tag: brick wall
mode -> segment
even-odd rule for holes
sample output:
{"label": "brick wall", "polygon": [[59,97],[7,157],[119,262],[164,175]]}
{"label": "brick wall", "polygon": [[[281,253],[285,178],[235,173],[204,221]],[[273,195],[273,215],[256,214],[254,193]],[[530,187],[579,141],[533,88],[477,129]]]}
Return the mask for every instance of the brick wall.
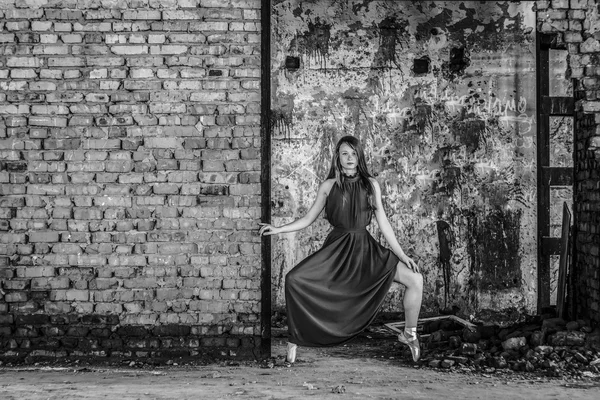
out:
{"label": "brick wall", "polygon": [[538,10],[538,32],[556,34],[559,41],[565,45],[569,52],[569,63],[570,77],[576,79],[576,109],[575,146],[574,251],[575,262],[574,269],[577,316],[591,319],[600,324],[600,137],[600,66],[600,4],[593,0],[555,0],[536,2]]}
{"label": "brick wall", "polygon": [[260,348],[260,241],[254,231],[260,216],[260,0],[26,1],[0,1],[0,346],[0,357],[93,355],[134,356],[256,355]]}

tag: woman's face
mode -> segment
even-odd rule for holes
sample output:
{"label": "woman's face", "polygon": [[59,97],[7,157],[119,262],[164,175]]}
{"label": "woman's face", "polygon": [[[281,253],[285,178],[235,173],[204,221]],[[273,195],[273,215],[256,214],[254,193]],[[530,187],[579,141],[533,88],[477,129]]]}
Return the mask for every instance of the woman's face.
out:
{"label": "woman's face", "polygon": [[341,166],[344,172],[348,174],[352,174],[356,172],[358,159],[356,152],[351,146],[344,142],[339,149],[339,157]]}

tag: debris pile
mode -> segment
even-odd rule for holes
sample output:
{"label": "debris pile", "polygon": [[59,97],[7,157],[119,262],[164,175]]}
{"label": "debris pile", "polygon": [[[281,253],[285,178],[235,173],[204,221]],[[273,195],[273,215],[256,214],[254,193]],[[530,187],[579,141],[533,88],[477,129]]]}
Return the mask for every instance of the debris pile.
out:
{"label": "debris pile", "polygon": [[546,318],[535,316],[515,325],[503,327],[495,325],[464,326],[451,319],[432,321],[422,326],[422,344],[424,351],[420,364],[435,368],[449,369],[455,367],[462,367],[489,373],[505,369],[528,372],[541,372],[547,376],[558,377],[581,376],[600,377],[600,328],[593,329],[587,321],[580,320],[568,322],[560,318]]}

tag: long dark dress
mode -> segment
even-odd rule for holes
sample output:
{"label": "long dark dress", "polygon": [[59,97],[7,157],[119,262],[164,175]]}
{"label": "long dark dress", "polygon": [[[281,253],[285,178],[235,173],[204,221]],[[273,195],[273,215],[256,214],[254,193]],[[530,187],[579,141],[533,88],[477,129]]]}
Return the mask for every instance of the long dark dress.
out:
{"label": "long dark dress", "polygon": [[343,194],[339,185],[335,182],[328,196],[325,208],[327,219],[333,227],[320,250],[304,259],[286,275],[285,289],[289,336],[289,342],[304,346],[332,346],[347,342],[364,330],[373,320],[391,286],[399,259],[392,251],[380,245],[366,229],[371,220],[372,212],[368,207],[366,190],[356,178],[345,178]]}

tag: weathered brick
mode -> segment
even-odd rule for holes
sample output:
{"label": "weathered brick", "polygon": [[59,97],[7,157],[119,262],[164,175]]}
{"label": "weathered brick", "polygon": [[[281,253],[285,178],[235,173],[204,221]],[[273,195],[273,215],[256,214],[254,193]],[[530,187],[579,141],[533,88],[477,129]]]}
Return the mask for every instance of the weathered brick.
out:
{"label": "weathered brick", "polygon": [[110,47],[111,51],[115,54],[122,55],[132,55],[149,54],[149,46],[141,45],[116,45]]}
{"label": "weathered brick", "polygon": [[4,295],[4,301],[8,303],[19,302],[25,302],[29,300],[27,293],[23,292],[11,292]]}
{"label": "weathered brick", "polygon": [[[163,15],[160,10],[127,10],[122,12],[122,20],[160,20]],[[163,12],[166,13],[167,11]]]}
{"label": "weathered brick", "polygon": [[167,138],[149,138],[145,139],[144,144],[146,148],[158,148],[173,149],[182,147],[182,140],[178,138],[171,137]]}
{"label": "weathered brick", "polygon": [[[37,126],[60,127],[67,127],[67,118],[63,117],[58,117],[36,116],[29,116],[29,124],[32,126]],[[57,143],[60,141],[55,139],[53,143]]]}
{"label": "weathered brick", "polygon": [[6,67],[20,67],[37,68],[42,67],[43,60],[33,57],[8,57],[6,61]]}
{"label": "weathered brick", "polygon": [[46,266],[43,267],[39,266],[30,266],[28,267],[21,267],[17,268],[16,273],[17,276],[23,278],[51,277],[55,276],[56,272],[54,267]]}
{"label": "weathered brick", "polygon": [[57,289],[68,289],[70,286],[70,279],[67,277],[61,276],[63,277],[55,277],[45,278],[47,277],[39,278],[33,278],[31,281],[31,290],[34,291],[40,290],[41,291]]}
{"label": "weathered brick", "polygon": [[52,231],[43,232],[39,231],[34,231],[36,232],[31,232],[28,236],[29,242],[35,243],[39,242],[43,242],[50,243],[58,242],[58,232]]}

